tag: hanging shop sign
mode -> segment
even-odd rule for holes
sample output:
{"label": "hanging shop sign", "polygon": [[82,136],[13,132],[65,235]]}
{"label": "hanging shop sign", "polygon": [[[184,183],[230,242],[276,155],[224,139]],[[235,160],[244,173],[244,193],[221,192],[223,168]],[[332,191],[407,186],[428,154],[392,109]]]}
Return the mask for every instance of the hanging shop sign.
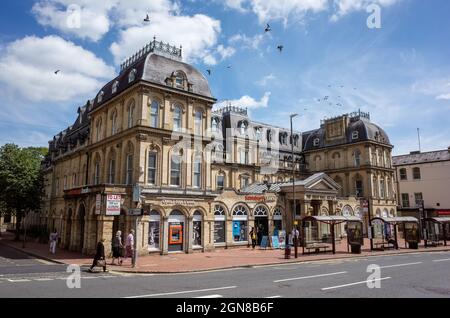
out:
{"label": "hanging shop sign", "polygon": [[107,195],[106,210],[106,215],[109,216],[116,216],[120,215],[121,203],[121,195],[117,195],[109,194]]}

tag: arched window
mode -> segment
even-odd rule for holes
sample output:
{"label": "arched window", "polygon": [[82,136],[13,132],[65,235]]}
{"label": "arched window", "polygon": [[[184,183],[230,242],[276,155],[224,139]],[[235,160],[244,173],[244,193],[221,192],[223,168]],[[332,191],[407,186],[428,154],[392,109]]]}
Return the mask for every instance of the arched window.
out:
{"label": "arched window", "polygon": [[109,159],[108,174],[108,183],[110,184],[114,184],[115,182],[115,180],[116,162],[114,157],[113,157]]}
{"label": "arched window", "polygon": [[170,178],[170,185],[173,186],[181,186],[181,174],[182,170],[181,166],[182,162],[182,157],[180,152],[176,151],[175,150],[171,157],[171,162],[170,173],[171,171]]}
{"label": "arched window", "polygon": [[197,111],[195,112],[194,125],[194,130],[196,135],[202,135],[202,118],[203,114],[201,111]]}
{"label": "arched window", "polygon": [[220,205],[215,205],[214,210],[214,243],[221,244],[221,243],[225,243],[225,225],[226,215],[224,207]]}
{"label": "arched window", "polygon": [[361,163],[361,153],[359,149],[356,149],[353,154],[354,158],[354,166],[356,167],[360,167]]}
{"label": "arched window", "polygon": [[232,227],[233,240],[236,242],[243,242],[248,240],[248,213],[246,207],[243,205],[237,205],[233,210],[233,229]]}
{"label": "arched window", "polygon": [[97,142],[101,140],[102,136],[102,120],[100,117],[97,121],[96,126],[96,140]]}
{"label": "arched window", "polygon": [[218,191],[222,191],[225,187],[226,186],[225,183],[225,175],[222,173],[218,174],[217,177],[216,188]]}
{"label": "arched window", "polygon": [[359,137],[359,132],[358,131],[354,131],[352,134],[352,140],[357,140]]}
{"label": "arched window", "polygon": [[318,147],[320,144],[320,139],[319,138],[315,138],[313,141],[313,145],[314,147]]}
{"label": "arched window", "polygon": [[197,188],[200,188],[201,186],[201,179],[202,161],[202,157],[201,155],[197,155],[194,157],[193,164],[193,186]]}
{"label": "arched window", "polygon": [[154,128],[158,128],[159,126],[159,113],[160,105],[158,101],[156,100],[152,100],[150,107],[150,126]]}
{"label": "arched window", "polygon": [[240,151],[240,163],[246,165],[250,164],[249,163],[249,150],[245,148],[241,148]]}
{"label": "arched window", "polygon": [[381,180],[380,178],[380,194],[379,192],[380,198],[385,198],[385,181],[383,177]]}
{"label": "arched window", "polygon": [[363,181],[362,177],[358,174],[355,177],[355,194],[357,198],[363,197],[364,195],[364,190]]}
{"label": "arched window", "polygon": [[113,135],[117,133],[117,112],[118,111],[114,110],[111,116],[111,134]]}
{"label": "arched window", "polygon": [[94,165],[94,185],[100,184],[100,163],[99,159],[97,159]]}
{"label": "arched window", "polygon": [[148,177],[147,183],[151,185],[155,185],[156,184],[157,170],[157,153],[152,151],[150,151],[148,155]]}
{"label": "arched window", "polygon": [[99,104],[103,101],[104,93],[105,92],[101,91],[100,92],[98,95],[97,99],[97,103]]}
{"label": "arched window", "polygon": [[261,127],[257,127],[255,130],[255,137],[257,141],[261,141],[262,137],[262,129]]}
{"label": "arched window", "polygon": [[248,125],[246,121],[241,121],[239,124],[240,133],[241,135],[245,135],[247,131]]}
{"label": "arched window", "polygon": [[117,82],[116,80],[112,86],[112,94],[115,94],[118,90],[119,84],[118,80]]}
{"label": "arched window", "polygon": [[128,111],[128,128],[131,128],[134,124],[134,115],[135,103],[133,99],[129,104],[127,111]]}
{"label": "arched window", "polygon": [[182,127],[182,108],[179,106],[175,106],[173,112],[173,130],[176,131],[181,131]]}
{"label": "arched window", "polygon": [[218,130],[219,119],[215,117],[213,119],[212,117],[211,126],[213,132],[217,132]]}
{"label": "arched window", "polygon": [[134,81],[135,81],[137,72],[136,69],[132,69],[129,74],[128,79],[128,83],[130,83]]}
{"label": "arched window", "polygon": [[72,176],[72,186],[75,187],[77,186],[77,175],[75,172]]}
{"label": "arched window", "polygon": [[270,129],[268,129],[267,132],[267,140],[270,144],[272,142],[273,138],[273,131]]}
{"label": "arched window", "polygon": [[255,208],[254,212],[254,216],[257,217],[261,217],[268,216],[268,214],[267,209],[263,206],[259,206]]}
{"label": "arched window", "polygon": [[352,216],[354,213],[353,214],[353,210],[350,206],[346,205],[343,209],[342,211],[342,215],[346,217]]}
{"label": "arched window", "polygon": [[333,167],[331,168],[336,169],[340,168],[340,154],[341,153],[337,152],[332,155],[332,163]]}
{"label": "arched window", "polygon": [[185,77],[183,73],[181,72],[176,72],[175,75],[175,83],[176,87],[180,89],[184,89],[185,87],[184,82],[185,84]]}

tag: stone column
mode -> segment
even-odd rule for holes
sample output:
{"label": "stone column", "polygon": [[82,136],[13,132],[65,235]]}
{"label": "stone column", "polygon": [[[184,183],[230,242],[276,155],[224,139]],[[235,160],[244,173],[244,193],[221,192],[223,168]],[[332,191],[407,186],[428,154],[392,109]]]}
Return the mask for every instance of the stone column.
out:
{"label": "stone column", "polygon": [[185,235],[186,243],[187,248],[185,250],[187,254],[193,253],[193,218],[194,217],[190,216],[186,219],[187,224],[186,225],[186,231]]}
{"label": "stone column", "polygon": [[149,226],[150,216],[141,216],[143,217],[138,217],[138,230],[136,234],[137,244],[137,250],[139,255],[147,255],[148,253],[148,232]]}
{"label": "stone column", "polygon": [[100,215],[102,216],[98,216],[98,240],[104,239],[105,253],[105,255],[109,255],[111,252],[111,245],[113,227],[114,217],[112,216],[106,216]]}
{"label": "stone column", "polygon": [[161,254],[163,255],[167,255],[168,253],[168,245],[169,227],[168,216],[163,216],[162,219],[163,222],[162,235],[160,235],[161,245]]}

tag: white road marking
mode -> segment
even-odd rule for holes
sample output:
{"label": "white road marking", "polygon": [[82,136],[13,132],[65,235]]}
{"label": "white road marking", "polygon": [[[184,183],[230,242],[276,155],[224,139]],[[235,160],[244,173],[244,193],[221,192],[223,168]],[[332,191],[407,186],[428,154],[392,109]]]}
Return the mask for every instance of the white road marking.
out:
{"label": "white road marking", "polygon": [[101,276],[101,278],[116,278],[117,276],[108,275],[106,276]]}
{"label": "white road marking", "polygon": [[334,289],[340,288],[357,285],[362,284],[366,284],[369,282],[381,281],[384,280],[391,279],[391,277],[387,277],[383,278],[370,280],[367,280],[359,282],[352,283],[341,285],[329,287],[323,288],[321,289],[322,291]]}
{"label": "white road marking", "polygon": [[96,279],[100,277],[98,277],[80,277],[83,279]]}
{"label": "white road marking", "polygon": [[414,263],[410,263],[400,264],[392,265],[382,266],[380,267],[381,269],[386,268],[398,267],[409,266],[413,265],[422,264],[422,262],[416,262]]}
{"label": "white road marking", "polygon": [[52,281],[55,279],[49,278],[38,278],[33,280],[37,281]]}
{"label": "white road marking", "polygon": [[268,299],[276,298],[280,298],[283,296],[278,295],[276,296],[274,296],[264,297]]}
{"label": "white road marking", "polygon": [[433,260],[433,262],[439,262],[450,261],[450,259],[436,259],[438,260]]}
{"label": "white road marking", "polygon": [[238,287],[236,286],[228,286],[226,287],[222,287],[206,289],[197,290],[185,291],[170,292],[166,293],[151,294],[145,295],[133,296],[123,297],[126,298],[139,298],[154,297],[159,296],[172,295],[188,293],[194,293],[211,291],[229,289],[233,289]]}
{"label": "white road marking", "polygon": [[10,282],[30,282],[30,280],[26,279],[6,279]]}
{"label": "white road marking", "polygon": [[339,272],[333,273],[324,274],[309,276],[300,277],[292,278],[278,280],[272,281],[275,283],[288,281],[297,280],[307,279],[311,278],[324,277],[328,276],[344,274],[348,272],[344,271],[343,272]]}
{"label": "white road marking", "polygon": [[197,297],[194,298],[223,298],[223,296],[221,295],[216,294],[214,295],[209,295]]}

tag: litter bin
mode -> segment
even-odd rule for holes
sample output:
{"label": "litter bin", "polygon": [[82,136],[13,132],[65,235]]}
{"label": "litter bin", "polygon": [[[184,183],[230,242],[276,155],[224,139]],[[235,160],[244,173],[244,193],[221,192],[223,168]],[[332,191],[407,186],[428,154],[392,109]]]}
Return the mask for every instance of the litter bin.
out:
{"label": "litter bin", "polygon": [[409,246],[409,249],[418,249],[418,242],[408,242]]}
{"label": "litter bin", "polygon": [[288,245],[286,245],[285,248],[285,259],[290,259],[291,251],[291,247]]}
{"label": "litter bin", "polygon": [[351,253],[356,254],[361,254],[361,245],[357,245],[353,244],[355,245],[351,245]]}

